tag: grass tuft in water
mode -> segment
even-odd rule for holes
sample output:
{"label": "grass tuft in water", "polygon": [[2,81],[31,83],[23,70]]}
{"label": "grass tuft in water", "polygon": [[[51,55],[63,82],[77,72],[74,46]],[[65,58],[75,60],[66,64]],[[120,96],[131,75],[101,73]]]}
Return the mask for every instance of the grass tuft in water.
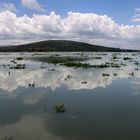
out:
{"label": "grass tuft in water", "polygon": [[80,68],[78,67],[85,68],[89,68],[91,66],[87,63],[82,63],[78,62],[80,63],[70,62],[66,62],[68,63],[64,63],[63,65],[69,67],[75,67]]}
{"label": "grass tuft in water", "polygon": [[54,110],[57,112],[55,113],[64,113],[65,112],[65,108],[64,104],[57,104],[54,106]]}
{"label": "grass tuft in water", "polygon": [[110,74],[103,73],[102,76],[110,76]]}
{"label": "grass tuft in water", "polygon": [[11,66],[10,69],[25,69],[26,67],[26,65],[24,64],[18,64],[15,66]]}
{"label": "grass tuft in water", "polygon": [[122,59],[127,60],[131,60],[133,59],[129,57],[125,57]]}
{"label": "grass tuft in water", "polygon": [[23,58],[21,57],[17,57],[16,60],[23,60]]}

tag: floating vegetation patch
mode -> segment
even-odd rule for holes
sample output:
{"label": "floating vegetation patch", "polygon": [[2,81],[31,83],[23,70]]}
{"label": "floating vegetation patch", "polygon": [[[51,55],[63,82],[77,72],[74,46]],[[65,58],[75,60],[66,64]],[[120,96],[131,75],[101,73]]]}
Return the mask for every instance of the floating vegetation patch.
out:
{"label": "floating vegetation patch", "polygon": [[118,74],[116,73],[114,73],[114,76],[118,76]]}
{"label": "floating vegetation patch", "polygon": [[106,62],[105,65],[107,65],[109,67],[120,67],[120,65],[116,63],[108,62]]}
{"label": "floating vegetation patch", "polygon": [[42,55],[43,54],[39,53],[35,52],[37,53],[32,54],[32,56]]}
{"label": "floating vegetation patch", "polygon": [[140,65],[140,63],[136,61],[133,63],[136,65]]}
{"label": "floating vegetation patch", "polygon": [[113,55],[112,59],[121,59],[115,55]]}
{"label": "floating vegetation patch", "polygon": [[109,78],[110,74],[103,73],[102,76],[108,76]]}
{"label": "floating vegetation patch", "polygon": [[49,57],[41,57],[31,58],[32,60],[44,62],[53,64],[57,65],[55,64],[61,64],[66,63],[78,61],[76,62],[83,61],[84,61],[88,59],[88,58],[73,57],[61,57],[55,56],[51,56]]}
{"label": "floating vegetation patch", "polygon": [[132,58],[128,57],[124,57],[123,60],[132,60]]}
{"label": "floating vegetation patch", "polygon": [[134,72],[128,74],[131,76],[134,76]]}
{"label": "floating vegetation patch", "polygon": [[25,69],[26,67],[26,65],[24,64],[18,64],[14,66],[9,67],[11,68],[9,69]]}
{"label": "floating vegetation patch", "polygon": [[139,68],[135,68],[136,71],[139,71],[140,69]]}
{"label": "floating vegetation patch", "polygon": [[46,66],[40,66],[40,69],[46,69],[48,67]]}
{"label": "floating vegetation patch", "polygon": [[17,57],[16,60],[23,60],[23,58],[21,57]]}
{"label": "floating vegetation patch", "polygon": [[67,80],[72,78],[73,77],[69,74],[67,75],[66,76],[65,81],[67,81]]}
{"label": "floating vegetation patch", "polygon": [[57,112],[55,113],[64,113],[65,112],[65,108],[64,104],[57,104],[54,106],[54,110]]}
{"label": "floating vegetation patch", "polygon": [[34,89],[35,85],[35,82],[31,83],[29,83],[29,87],[33,87]]}
{"label": "floating vegetation patch", "polygon": [[52,71],[52,72],[56,70],[54,69],[48,69],[48,71]]}
{"label": "floating vegetation patch", "polygon": [[14,60],[13,60],[10,62],[15,64],[18,63]]}
{"label": "floating vegetation patch", "polygon": [[95,65],[91,65],[88,63],[82,63],[78,62],[80,63],[76,63],[72,62],[74,63],[67,63],[61,64],[68,67],[82,68],[109,68],[110,67],[114,68],[118,68],[121,66],[117,64],[115,64],[111,63],[113,64],[107,64]]}
{"label": "floating vegetation patch", "polygon": [[124,64],[122,61],[121,64],[123,66],[127,66],[127,64]]}
{"label": "floating vegetation patch", "polygon": [[4,64],[0,65],[0,67],[6,68],[10,67],[10,64]]}
{"label": "floating vegetation patch", "polygon": [[83,68],[90,68],[92,66],[90,64],[86,63],[82,63],[78,62],[80,63],[70,62],[68,62],[61,65],[63,65],[69,67]]}
{"label": "floating vegetation patch", "polygon": [[102,57],[92,57],[92,59],[102,59]]}
{"label": "floating vegetation patch", "polygon": [[122,67],[120,65],[112,63],[113,64],[104,64],[98,65],[94,65],[91,67],[102,68],[109,68],[107,67],[117,68]]}
{"label": "floating vegetation patch", "polygon": [[[106,68],[110,67],[114,68],[118,68],[121,66],[119,65],[120,64],[107,62],[104,64],[96,65],[98,64],[92,65],[88,63],[83,63],[83,61],[85,61],[91,58],[87,57],[89,58],[85,57],[72,57],[68,56],[64,57],[51,56],[49,57],[39,57],[31,58],[32,60],[44,62],[49,63],[56,65],[57,64],[69,67],[74,67],[75,69],[80,68]],[[91,57],[97,59],[102,59],[102,57]]]}
{"label": "floating vegetation patch", "polygon": [[82,81],[81,84],[87,84],[87,81]]}

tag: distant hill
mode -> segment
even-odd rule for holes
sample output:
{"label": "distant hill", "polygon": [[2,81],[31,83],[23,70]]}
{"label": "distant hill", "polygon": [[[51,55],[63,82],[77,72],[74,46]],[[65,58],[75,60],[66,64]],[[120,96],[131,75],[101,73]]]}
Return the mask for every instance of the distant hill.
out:
{"label": "distant hill", "polygon": [[13,46],[2,47],[0,48],[0,52],[79,52],[77,51],[82,52],[134,52],[139,50],[128,50],[117,48],[106,47],[97,45],[93,45],[86,43],[78,42],[74,41],[60,40],[50,40],[48,41],[44,41],[32,43],[23,45]]}

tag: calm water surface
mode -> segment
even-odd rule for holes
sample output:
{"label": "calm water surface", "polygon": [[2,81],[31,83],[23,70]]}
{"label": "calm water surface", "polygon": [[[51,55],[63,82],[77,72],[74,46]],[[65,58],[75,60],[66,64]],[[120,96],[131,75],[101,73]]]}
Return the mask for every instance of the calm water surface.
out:
{"label": "calm water surface", "polygon": [[[136,53],[37,53],[39,54],[33,53],[1,53],[0,56],[0,140],[76,140],[140,140],[140,62],[140,54]],[[67,57],[88,58],[80,63],[88,63],[92,65],[99,65],[107,63],[112,63],[117,64],[121,67],[93,68],[78,68],[68,67],[57,64],[56,65],[33,58],[44,58],[43,60],[52,55],[55,56]],[[56,113],[53,106],[62,102],[65,106],[66,111],[63,113]],[[19,56],[25,59],[22,60],[16,60]],[[22,68],[17,68],[16,66],[20,66]]]}

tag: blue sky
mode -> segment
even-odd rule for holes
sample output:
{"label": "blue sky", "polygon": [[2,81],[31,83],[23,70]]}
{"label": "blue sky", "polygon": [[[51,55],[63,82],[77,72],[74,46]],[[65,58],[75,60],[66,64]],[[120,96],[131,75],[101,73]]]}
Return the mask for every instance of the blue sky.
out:
{"label": "blue sky", "polygon": [[130,48],[139,48],[140,40],[140,23],[140,1],[138,0],[84,0],[1,0],[0,3],[0,45],[15,44],[20,44],[42,40],[53,39],[67,39],[86,42],[94,44],[104,45],[113,47]]}

